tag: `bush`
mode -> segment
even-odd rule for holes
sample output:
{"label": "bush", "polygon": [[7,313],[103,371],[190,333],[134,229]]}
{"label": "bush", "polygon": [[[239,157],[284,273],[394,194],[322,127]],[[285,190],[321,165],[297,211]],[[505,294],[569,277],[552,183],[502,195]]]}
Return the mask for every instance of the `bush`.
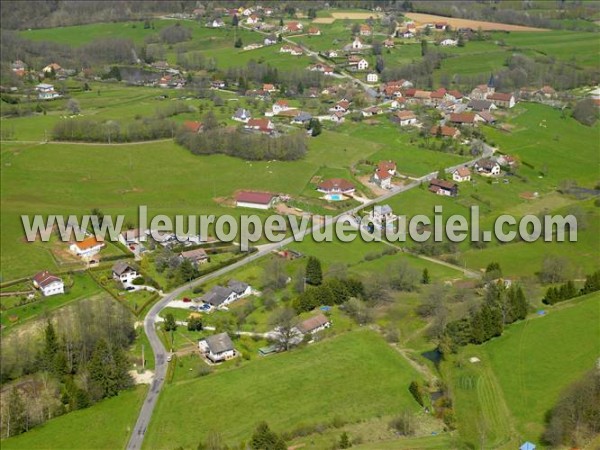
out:
{"label": "bush", "polygon": [[420,406],[424,406],[423,395],[423,391],[421,386],[419,382],[417,381],[412,381],[409,387],[409,390],[412,395],[417,402],[418,402]]}
{"label": "bush", "polygon": [[393,419],[390,423],[390,428],[391,428],[400,434],[404,436],[409,436],[415,433],[415,419],[413,413],[408,410],[405,410],[399,415]]}
{"label": "bush", "polygon": [[139,278],[135,278],[132,282],[133,285],[140,286],[145,284],[145,280],[144,277],[137,277]]}

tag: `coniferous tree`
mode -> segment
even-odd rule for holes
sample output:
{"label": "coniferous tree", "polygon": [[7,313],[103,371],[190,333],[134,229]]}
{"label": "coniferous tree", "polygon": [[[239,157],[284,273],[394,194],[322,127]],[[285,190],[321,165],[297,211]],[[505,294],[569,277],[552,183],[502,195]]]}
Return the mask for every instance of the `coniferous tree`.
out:
{"label": "coniferous tree", "polygon": [[308,260],[306,270],[306,279],[307,283],[316,286],[320,285],[322,282],[322,277],[323,279],[321,264],[319,260],[315,257],[311,256]]}
{"label": "coniferous tree", "polygon": [[422,274],[422,284],[429,284],[430,282],[430,276],[427,268],[424,268]]}
{"label": "coniferous tree", "polygon": [[24,403],[17,389],[13,387],[10,392],[8,399],[7,411],[5,419],[6,421],[6,432],[8,436],[12,436],[23,433],[28,430],[28,418]]}

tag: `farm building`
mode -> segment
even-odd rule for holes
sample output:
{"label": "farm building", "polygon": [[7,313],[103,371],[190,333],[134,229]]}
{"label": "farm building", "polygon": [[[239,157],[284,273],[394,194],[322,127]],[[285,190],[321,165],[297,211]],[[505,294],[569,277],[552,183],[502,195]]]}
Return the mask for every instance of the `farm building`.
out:
{"label": "farm building", "polygon": [[52,274],[47,271],[43,271],[34,275],[32,279],[34,287],[40,290],[43,296],[50,296],[64,293],[64,283],[62,279]]}
{"label": "farm building", "polygon": [[236,202],[236,207],[242,207],[268,210],[272,206],[276,196],[272,194],[263,192],[258,192],[242,191],[237,194],[235,198]]}

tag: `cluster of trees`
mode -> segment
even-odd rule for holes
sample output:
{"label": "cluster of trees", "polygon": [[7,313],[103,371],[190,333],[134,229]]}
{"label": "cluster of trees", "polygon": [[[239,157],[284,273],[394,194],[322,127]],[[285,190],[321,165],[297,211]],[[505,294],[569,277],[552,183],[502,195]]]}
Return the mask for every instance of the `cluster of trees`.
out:
{"label": "cluster of trees", "polygon": [[128,372],[130,364],[125,352],[135,337],[131,316],[124,307],[114,302],[85,300],[56,314],[47,324],[41,336],[37,331],[3,339],[0,366],[3,384],[25,375],[31,375],[30,382],[20,385],[14,385],[9,396],[2,404],[1,436],[6,437],[21,433],[54,417],[73,410],[84,408],[103,398],[113,396],[133,384]]}
{"label": "cluster of trees", "polygon": [[191,281],[199,276],[199,272],[196,266],[194,266],[190,260],[180,258],[178,254],[174,253],[171,249],[160,246],[157,246],[154,259],[155,267],[158,273],[165,273],[169,284],[169,286],[176,286]]}
{"label": "cluster of trees", "polygon": [[[240,447],[248,448],[252,450],[286,450],[287,446],[284,437],[271,430],[269,426],[265,421],[258,423],[247,445],[243,445]],[[196,450],[228,450],[231,448],[224,441],[222,435],[218,432],[213,430],[209,432],[205,440],[201,441]]]}
{"label": "cluster of trees", "polygon": [[127,123],[110,120],[104,122],[86,118],[79,118],[75,119],[66,119],[59,122],[55,125],[52,131],[52,139],[60,141],[78,141],[112,143],[117,142],[130,142],[161,139],[174,137],[177,127],[175,123],[169,120],[157,118],[143,118]]}
{"label": "cluster of trees", "polygon": [[423,57],[422,59],[400,67],[388,67],[384,68],[381,74],[382,80],[385,81],[404,79],[410,80],[418,86],[425,86],[431,90],[433,87],[433,71],[440,68],[442,60],[447,56],[445,53],[432,50],[428,50],[426,45],[422,45],[422,51]]}
{"label": "cluster of trees", "polygon": [[242,158],[248,160],[294,160],[301,159],[306,154],[307,146],[304,132],[296,132],[276,137],[252,133],[240,128],[233,130],[225,128],[218,128],[208,129],[204,123],[204,133],[196,134],[181,129],[176,136],[176,142],[196,154],[211,154],[220,153]]}
{"label": "cluster of trees", "polygon": [[449,322],[446,326],[440,340],[438,349],[445,354],[455,351],[458,347],[471,343],[480,344],[503,333],[504,326],[525,318],[528,311],[528,303],[521,287],[514,285],[507,289],[502,285],[490,283],[487,288],[483,304],[478,308],[472,309],[469,316],[455,321]]}
{"label": "cluster of trees", "polygon": [[298,313],[312,310],[317,307],[323,305],[339,305],[345,303],[351,298],[363,298],[365,293],[364,284],[359,280],[349,278],[345,279],[329,278],[318,286],[310,287],[300,294],[293,300],[292,305]]}
{"label": "cluster of trees", "polygon": [[170,102],[166,105],[160,107],[156,109],[155,114],[155,118],[163,119],[181,114],[183,113],[194,112],[195,108],[187,103],[180,101],[175,102]]}
{"label": "cluster of trees", "polygon": [[548,414],[548,419],[543,439],[546,443],[554,447],[576,447],[585,446],[589,440],[600,433],[600,371],[593,369],[567,388],[562,394],[557,404]]}
{"label": "cluster of trees", "polygon": [[578,291],[573,281],[569,280],[565,283],[556,287],[549,287],[546,292],[543,303],[550,305],[576,297],[600,290],[600,271],[597,271],[587,276],[583,288]]}
{"label": "cluster of trees", "polygon": [[586,98],[576,103],[573,109],[572,115],[576,120],[585,125],[590,126],[594,125],[598,119],[599,115],[598,108],[594,102],[592,98]]}
{"label": "cluster of trees", "polygon": [[211,57],[207,58],[201,51],[195,51],[185,52],[181,51],[176,53],[176,63],[184,69],[188,71],[193,70],[191,71],[205,70],[210,72],[216,70],[216,60]]}
{"label": "cluster of trees", "polygon": [[174,25],[161,29],[159,33],[160,39],[166,44],[171,45],[180,42],[186,41],[192,38],[192,32],[190,28],[183,26],[179,23],[174,24]]}

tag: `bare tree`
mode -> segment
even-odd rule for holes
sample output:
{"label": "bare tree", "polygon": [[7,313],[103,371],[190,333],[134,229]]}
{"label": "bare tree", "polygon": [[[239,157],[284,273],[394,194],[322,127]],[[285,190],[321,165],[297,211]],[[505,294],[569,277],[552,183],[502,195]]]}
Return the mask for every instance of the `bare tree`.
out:
{"label": "bare tree", "polygon": [[300,337],[300,333],[297,329],[298,320],[295,311],[291,308],[285,307],[276,311],[275,311],[271,318],[269,323],[275,330],[277,335],[278,345],[281,350],[289,350],[290,346]]}

